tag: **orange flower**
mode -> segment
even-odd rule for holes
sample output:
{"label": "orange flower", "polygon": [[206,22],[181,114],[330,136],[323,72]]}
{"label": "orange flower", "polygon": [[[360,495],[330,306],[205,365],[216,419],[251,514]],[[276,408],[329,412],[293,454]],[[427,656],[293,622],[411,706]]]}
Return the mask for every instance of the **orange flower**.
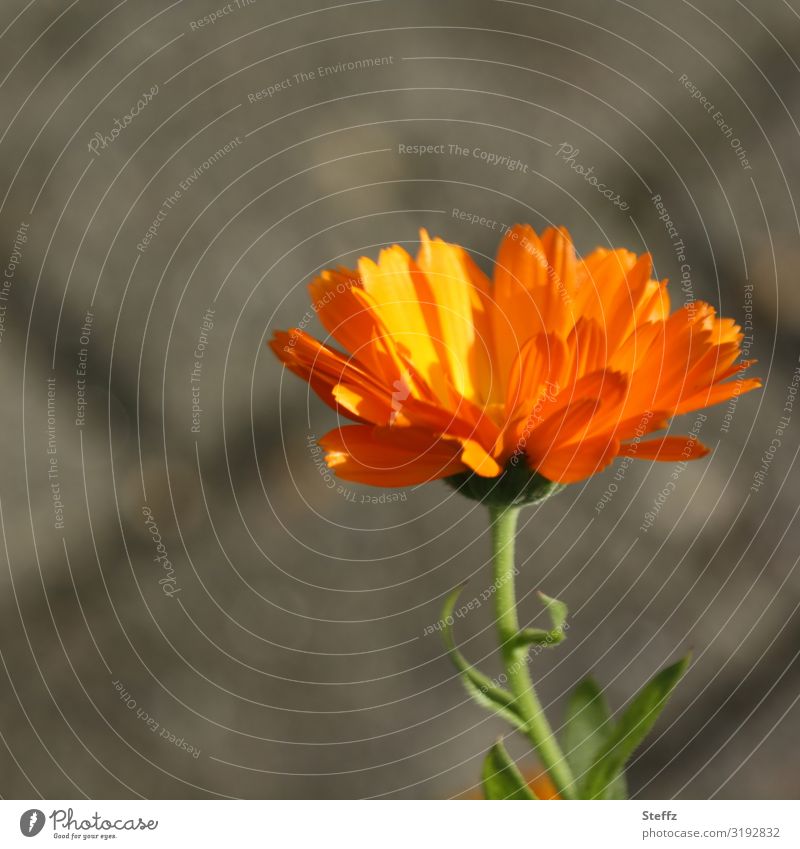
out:
{"label": "orange flower", "polygon": [[670,461],[696,459],[709,451],[696,438],[669,435],[643,440],[644,436],[667,427],[671,417],[716,404],[760,386],[759,379],[732,378],[752,363],[738,361],[742,332],[732,319],[718,318],[709,304],[695,301],[672,312],[665,282],[653,281],[651,256],[601,248],[578,260],[567,230],[549,228],[539,237],[530,226],[517,225],[503,237],[491,282],[462,248],[421,233],[421,247],[416,261],[399,245],[382,250],[377,263],[362,257],[356,270],[326,270],[309,287],[321,324],[347,354],[314,339],[301,329],[276,333],[270,346],[289,369],[307,381],[326,403],[356,424],[331,430],[321,441],[328,465],[342,478],[379,486],[405,486],[445,477],[476,481],[520,473],[560,484],[577,482],[603,469],[618,456]]}

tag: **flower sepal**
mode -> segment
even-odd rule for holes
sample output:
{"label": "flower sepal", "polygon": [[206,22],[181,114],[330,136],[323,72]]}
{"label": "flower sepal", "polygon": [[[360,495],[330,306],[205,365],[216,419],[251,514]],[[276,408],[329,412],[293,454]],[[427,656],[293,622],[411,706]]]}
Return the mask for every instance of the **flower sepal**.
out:
{"label": "flower sepal", "polygon": [[483,477],[473,472],[463,472],[444,478],[445,482],[462,495],[490,506],[501,507],[517,507],[541,502],[565,488],[565,484],[554,482],[531,470],[518,454],[511,459],[502,473],[496,477]]}

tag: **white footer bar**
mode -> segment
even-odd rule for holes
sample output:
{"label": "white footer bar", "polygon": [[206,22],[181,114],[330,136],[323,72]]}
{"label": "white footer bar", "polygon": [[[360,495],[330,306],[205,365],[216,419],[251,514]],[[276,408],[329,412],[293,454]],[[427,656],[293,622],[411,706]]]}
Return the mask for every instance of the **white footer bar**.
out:
{"label": "white footer bar", "polygon": [[638,846],[661,847],[771,847],[779,849],[800,848],[800,803],[795,801],[669,801],[492,803],[461,801],[84,801],[4,801],[0,801],[0,846],[95,845],[158,847],[292,847],[408,849],[417,846],[478,847],[482,846],[579,847],[622,849]]}

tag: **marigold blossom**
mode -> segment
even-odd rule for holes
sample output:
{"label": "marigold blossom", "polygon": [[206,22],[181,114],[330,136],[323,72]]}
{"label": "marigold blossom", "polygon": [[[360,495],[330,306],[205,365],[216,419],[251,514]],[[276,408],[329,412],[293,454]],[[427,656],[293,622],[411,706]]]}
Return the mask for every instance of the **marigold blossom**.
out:
{"label": "marigold blossom", "polygon": [[301,329],[276,333],[270,345],[279,358],[339,414],[357,423],[332,430],[320,440],[328,464],[341,478],[378,486],[405,486],[466,473],[471,478],[493,479],[517,469],[558,484],[574,483],[599,472],[619,456],[668,461],[695,459],[709,452],[694,436],[648,436],[669,426],[670,418],[728,400],[761,385],[758,379],[736,376],[753,361],[739,361],[742,330],[732,319],[716,317],[714,307],[698,300],[671,311],[666,282],[653,280],[651,256],[600,247],[580,259],[565,228],[548,228],[540,236],[529,226],[519,224],[505,233],[489,280],[462,247],[422,234],[417,259],[397,244],[381,251],[377,262],[362,256],[356,269],[326,270],[309,285],[314,308],[334,344],[321,343]]}

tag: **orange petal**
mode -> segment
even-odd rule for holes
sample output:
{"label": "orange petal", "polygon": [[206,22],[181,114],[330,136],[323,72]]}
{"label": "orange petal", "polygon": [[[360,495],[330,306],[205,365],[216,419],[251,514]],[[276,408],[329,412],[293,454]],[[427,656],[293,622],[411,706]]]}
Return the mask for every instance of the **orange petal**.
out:
{"label": "orange petal", "polygon": [[757,378],[749,378],[729,381],[705,388],[686,399],[682,399],[676,408],[674,415],[678,415],[714,405],[749,392],[762,386],[761,380]]}
{"label": "orange petal", "polygon": [[375,323],[375,317],[354,298],[353,290],[361,286],[357,272],[344,268],[324,271],[310,283],[308,288],[312,301],[312,308],[325,328],[344,348],[352,353],[369,339]]}
{"label": "orange petal", "polygon": [[[594,421],[592,427],[596,429],[607,423],[609,417],[624,399],[628,384],[628,376],[608,369],[602,369],[586,375],[543,401],[540,411],[543,421],[542,426],[548,427],[549,418],[557,419],[567,407],[573,406],[584,400],[591,400],[594,405],[594,412],[591,417]],[[602,421],[600,417],[601,405],[603,414]]]}
{"label": "orange petal", "polygon": [[713,343],[713,308],[699,300],[676,311],[664,323],[657,323],[660,329],[659,335],[651,342],[645,356],[640,360],[634,373],[630,396],[631,409],[642,409],[655,408],[667,410],[674,416],[676,407],[683,396],[694,394],[694,386],[688,382],[695,366],[702,361]]}
{"label": "orange petal", "polygon": [[515,411],[524,406],[535,405],[549,385],[551,392],[557,392],[564,384],[570,359],[567,347],[559,337],[549,334],[537,334],[524,345],[514,362],[508,381],[507,395],[505,401],[505,412],[508,417],[513,416]]}
{"label": "orange petal", "polygon": [[547,293],[545,301],[544,315],[547,331],[564,337],[577,319],[574,297],[577,289],[577,260],[574,248],[569,232],[563,227],[545,229],[541,237],[541,245],[547,261],[547,284],[544,288]]}
{"label": "orange petal", "polygon": [[[358,421],[373,421],[377,423],[387,423],[393,411],[391,396],[387,388],[360,368],[355,361],[326,346],[299,329],[288,332],[276,332],[269,346],[291,371],[307,381],[322,400],[338,412]],[[336,393],[340,384],[343,388]]]}
{"label": "orange petal", "polygon": [[578,296],[578,314],[594,320],[603,328],[608,328],[610,321],[610,308],[612,303],[619,300],[618,293],[624,288],[628,273],[636,265],[637,255],[625,249],[610,250],[599,246],[578,262],[576,269]]}
{"label": "orange petal", "polygon": [[380,251],[378,263],[362,257],[359,262],[359,272],[365,292],[369,295],[380,320],[393,342],[415,367],[438,397],[444,401],[448,398],[447,381],[448,371],[445,346],[441,337],[435,300],[425,276],[405,250],[397,246]]}
{"label": "orange petal", "polygon": [[313,308],[325,328],[340,345],[352,354],[355,360],[378,378],[390,383],[399,378],[403,371],[398,362],[399,358],[391,339],[381,321],[374,303],[363,289],[357,272],[344,268],[325,271],[309,285]]}
{"label": "orange petal", "polygon": [[490,398],[493,379],[491,363],[492,338],[489,317],[489,282],[461,247],[449,244],[439,239],[431,240],[426,231],[421,230],[421,247],[417,261],[420,269],[424,272],[430,293],[437,307],[436,332],[440,335],[442,350],[448,366],[450,382],[459,394],[473,402],[486,403]]}
{"label": "orange petal", "polygon": [[619,450],[619,440],[603,437],[584,440],[583,442],[549,451],[536,465],[536,470],[550,480],[565,484],[577,482],[601,471],[611,463]]}
{"label": "orange petal", "polygon": [[663,411],[657,411],[646,410],[637,413],[614,424],[609,433],[621,441],[632,439],[636,436],[640,439],[644,436],[655,431],[666,429],[669,424],[669,414]]}
{"label": "orange petal", "polygon": [[496,477],[501,473],[502,468],[492,456],[478,443],[472,440],[466,440],[464,444],[461,460],[481,477]]}
{"label": "orange petal", "polygon": [[438,437],[423,429],[411,428],[375,427],[362,425],[353,425],[331,431],[318,442],[326,450],[326,463],[341,478],[375,486],[393,487],[419,484],[468,470],[466,466],[459,458],[462,448],[459,442]]}
{"label": "orange petal", "polygon": [[610,353],[609,344],[605,330],[596,320],[586,317],[581,317],[577,322],[567,338],[567,345],[575,376],[580,377],[586,374],[603,368],[608,361]]}
{"label": "orange petal", "polygon": [[[516,225],[507,232],[499,248],[494,267],[492,295],[494,299],[492,318],[496,368],[500,376],[507,376],[525,343],[534,335],[558,331],[552,322],[548,324],[552,301],[549,280],[553,271],[550,260],[540,239],[530,226]],[[561,254],[565,252],[562,248],[563,235],[557,245],[550,245]],[[560,255],[559,261],[562,266],[570,264]]]}
{"label": "orange petal", "polygon": [[663,322],[654,321],[640,324],[630,334],[614,351],[609,351],[608,365],[615,370],[630,374],[634,374],[640,367],[654,345],[659,345],[658,351],[663,351]]}
{"label": "orange petal", "polygon": [[666,436],[661,438],[622,445],[619,452],[619,456],[627,456],[645,460],[660,461],[674,461],[699,459],[710,453],[710,449],[701,443],[697,438],[689,436]]}
{"label": "orange petal", "polygon": [[337,383],[329,392],[341,410],[349,418],[354,418],[358,420],[378,424],[388,424],[392,411],[387,405],[386,394],[363,385],[359,386],[353,384]]}

